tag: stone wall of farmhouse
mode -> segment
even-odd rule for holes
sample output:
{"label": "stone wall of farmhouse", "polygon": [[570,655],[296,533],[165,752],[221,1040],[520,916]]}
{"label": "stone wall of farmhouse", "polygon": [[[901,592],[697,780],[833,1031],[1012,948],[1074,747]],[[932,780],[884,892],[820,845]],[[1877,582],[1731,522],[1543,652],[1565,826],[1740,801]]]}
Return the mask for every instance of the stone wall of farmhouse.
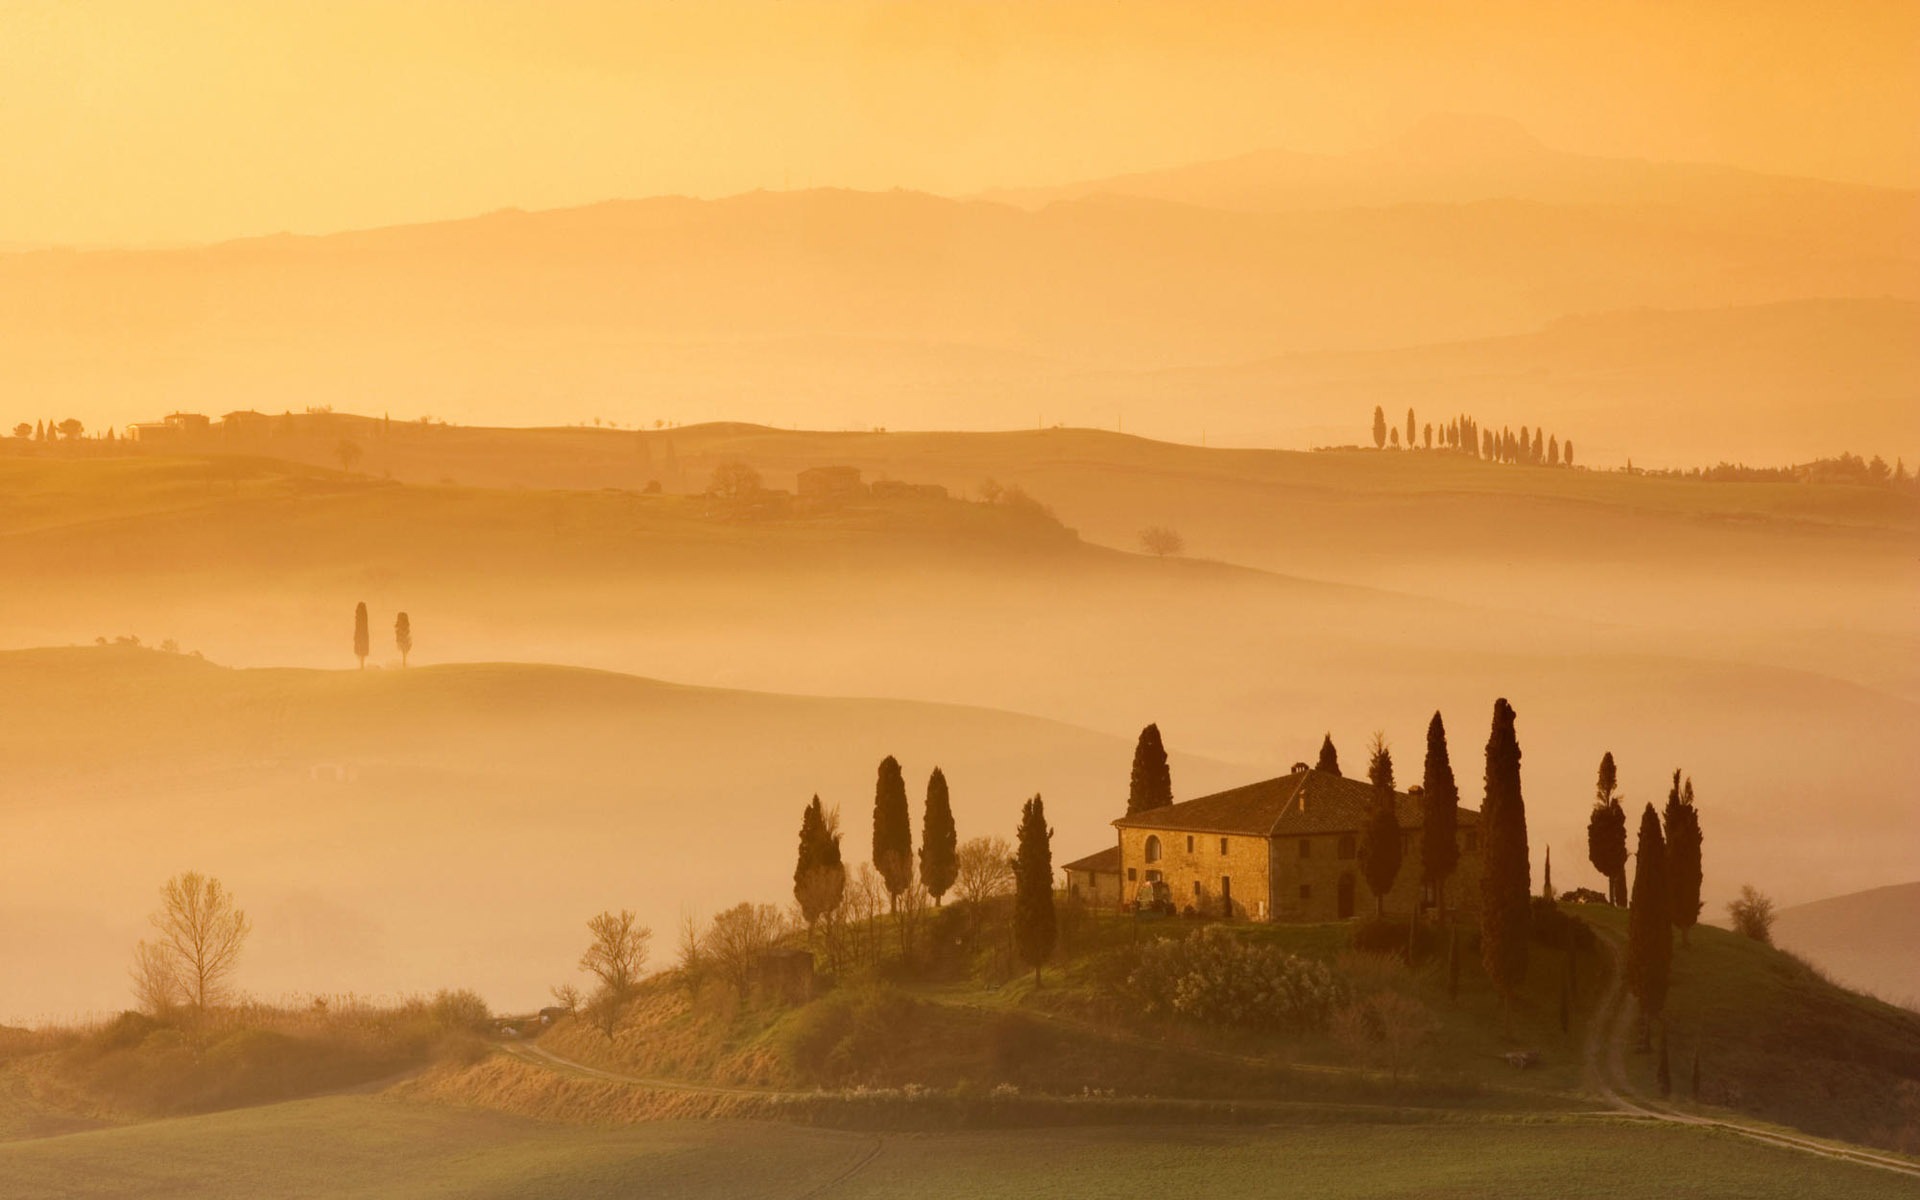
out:
{"label": "stone wall of farmhouse", "polygon": [[[1174,902],[1183,912],[1190,903],[1203,915],[1218,916],[1224,913],[1223,882],[1229,887],[1234,918],[1313,922],[1374,915],[1376,903],[1361,874],[1356,856],[1358,833],[1279,837],[1271,840],[1257,836],[1126,828],[1121,830],[1123,895],[1129,904],[1137,898],[1141,884],[1155,873],[1169,884]],[[1458,864],[1446,888],[1449,912],[1478,912],[1481,857],[1476,830],[1463,827],[1456,836],[1462,848]],[[1385,902],[1387,915],[1404,917],[1421,897],[1423,911],[1432,911],[1431,899],[1422,897],[1418,830],[1406,830],[1402,867]],[[1148,839],[1159,839],[1159,859],[1149,862]]]}
{"label": "stone wall of farmhouse", "polygon": [[[1170,832],[1128,828],[1120,830],[1123,861],[1123,890],[1129,903],[1136,898],[1141,884],[1154,872],[1169,885],[1176,908],[1184,912],[1190,904],[1202,915],[1223,916],[1230,901],[1234,917],[1242,919],[1270,919],[1269,858],[1266,839],[1257,836],[1196,832]],[[1161,849],[1157,861],[1148,861],[1148,838],[1157,838]]]}

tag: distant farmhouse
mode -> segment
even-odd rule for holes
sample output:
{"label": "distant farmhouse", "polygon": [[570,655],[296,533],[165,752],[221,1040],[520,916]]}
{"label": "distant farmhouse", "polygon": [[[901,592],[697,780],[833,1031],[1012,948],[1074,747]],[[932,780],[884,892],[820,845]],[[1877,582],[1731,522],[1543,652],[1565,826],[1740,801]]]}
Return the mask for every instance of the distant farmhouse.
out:
{"label": "distant farmhouse", "polygon": [[211,420],[203,414],[175,412],[156,422],[137,423],[128,427],[128,435],[131,439],[145,443],[172,441],[207,432],[211,426]]}
{"label": "distant farmhouse", "polygon": [[[1370,783],[1299,765],[1289,775],[1116,819],[1117,846],[1065,865],[1069,896],[1098,907],[1149,907],[1169,900],[1176,909],[1212,917],[1309,922],[1332,921],[1372,913],[1375,902],[1361,875],[1357,854],[1360,832],[1374,795]],[[1432,889],[1422,884],[1420,795],[1394,793],[1404,849],[1402,866],[1385,901],[1387,912],[1401,914],[1434,908]],[[1462,806],[1458,811],[1459,862],[1447,885],[1448,911],[1474,912],[1478,910],[1481,857],[1478,811]]]}

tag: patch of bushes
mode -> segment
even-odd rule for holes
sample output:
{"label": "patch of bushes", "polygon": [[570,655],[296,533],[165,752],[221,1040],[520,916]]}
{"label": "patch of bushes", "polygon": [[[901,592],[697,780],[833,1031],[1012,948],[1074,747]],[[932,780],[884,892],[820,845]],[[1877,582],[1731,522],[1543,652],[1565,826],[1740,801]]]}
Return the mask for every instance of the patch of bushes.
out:
{"label": "patch of bushes", "polygon": [[1530,936],[1533,941],[1553,948],[1584,953],[1594,950],[1597,945],[1596,936],[1587,922],[1566,912],[1554,901],[1545,897],[1533,897],[1531,904]]}
{"label": "patch of bushes", "polygon": [[779,1055],[797,1077],[809,1082],[842,1085],[886,1077],[918,1022],[921,1004],[892,986],[840,990],[795,1011],[778,1029],[774,1038]]}
{"label": "patch of bushes", "polygon": [[1289,1031],[1319,1029],[1348,996],[1345,982],[1323,963],[1294,956],[1279,949],[1240,938],[1224,927],[1209,926],[1185,937],[1158,940],[1142,948],[1138,963],[1128,979],[1127,989],[1148,1012],[1212,1024],[1263,1030]]}
{"label": "patch of bushes", "polygon": [[396,1007],[378,1008],[352,1001],[295,1008],[250,1004],[195,1016],[184,1012],[165,1020],[130,1011],[79,1037],[52,1058],[53,1069],[68,1085],[108,1109],[150,1115],[200,1112],[283,1100],[359,1084],[438,1061],[473,1062],[490,1050],[481,1033],[489,1018],[484,1002],[472,992],[442,992],[432,1000],[413,1000]]}

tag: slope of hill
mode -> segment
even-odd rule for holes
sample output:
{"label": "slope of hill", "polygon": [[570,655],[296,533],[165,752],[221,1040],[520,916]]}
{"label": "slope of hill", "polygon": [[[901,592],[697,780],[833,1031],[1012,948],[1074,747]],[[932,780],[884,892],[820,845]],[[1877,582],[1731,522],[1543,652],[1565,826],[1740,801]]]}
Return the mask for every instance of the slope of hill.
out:
{"label": "slope of hill", "polygon": [[1866,989],[1890,1001],[1920,1009],[1920,913],[1920,883],[1906,883],[1790,906],[1779,911],[1774,933],[1776,943],[1806,957],[1846,985]]}
{"label": "slope of hill", "polygon": [[1577,155],[1549,148],[1511,118],[1441,114],[1427,119],[1377,148],[1345,156],[1307,154],[1269,149],[1225,159],[1048,187],[996,190],[985,194],[989,199],[1033,208],[1098,195],[1122,196],[1246,212],[1273,212],[1512,199],[1558,204],[1649,205],[1713,213],[1747,232],[1793,233],[1829,244],[1861,247],[1913,245],[1912,221],[1920,196],[1912,191],[1770,175],[1713,165]]}
{"label": "slope of hill", "polygon": [[[782,900],[800,809],[815,792],[846,813],[849,858],[864,858],[863,824],[879,759],[897,754],[915,785],[938,763],[950,778],[961,836],[1012,835],[1022,798],[1041,791],[1064,829],[1098,829],[1124,801],[1129,743],[1040,719],[957,706],[782,696],[683,687],[601,672],[503,663],[349,672],[225,669],[185,656],[111,648],[0,653],[0,753],[10,764],[0,839],[35,852],[13,857],[0,885],[0,1012],[16,1018],[124,1005],[126,961],[162,881],[182,869],[208,870],[233,886],[256,918],[242,981],[252,990],[383,993],[470,984],[501,1005],[531,1005],[572,972],[586,918],[604,908],[634,907],[655,928],[663,956],[680,912],[706,914],[743,899]],[[1240,780],[1245,773],[1179,754],[1174,767],[1184,794]]]}

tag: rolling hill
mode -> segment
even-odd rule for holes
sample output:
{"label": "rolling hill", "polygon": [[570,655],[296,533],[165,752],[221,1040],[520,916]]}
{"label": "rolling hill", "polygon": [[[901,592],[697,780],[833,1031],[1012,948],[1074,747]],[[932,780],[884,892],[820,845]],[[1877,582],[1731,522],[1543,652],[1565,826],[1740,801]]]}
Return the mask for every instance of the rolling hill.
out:
{"label": "rolling hill", "polygon": [[1920,1009],[1920,947],[1913,934],[1920,925],[1920,883],[1906,883],[1786,907],[1778,912],[1774,933],[1777,944],[1805,956],[1848,986],[1866,989],[1893,1002]]}
{"label": "rolling hill", "polygon": [[[1838,298],[1920,299],[1912,195],[1700,169],[1578,160],[1499,142],[1491,157],[1471,137],[1389,157],[1410,165],[1388,191],[1335,187],[1320,202],[1221,207],[1220,188],[1093,188],[1034,207],[909,193],[776,192],[708,201],[663,197],[314,237],[280,236],[174,250],[0,253],[0,365],[41,411],[118,424],[175,408],[293,410],[316,406],[447,416],[464,422],[515,421],[531,410],[632,421],[734,419],[861,428],[1001,428],[1060,422],[1109,424],[1190,440],[1317,440],[1335,404],[1353,407],[1358,429],[1375,396],[1364,387],[1266,391],[1258,373],[1195,389],[1155,373],[1305,354],[1332,354],[1516,336],[1571,316],[1645,308],[1696,310]],[[1898,371],[1879,344],[1840,395],[1818,387],[1816,353],[1791,394],[1859,410],[1844,433],[1896,453],[1911,430]],[[1723,338],[1721,359],[1695,381],[1682,429],[1741,417],[1741,380],[1770,374],[1768,349]],[[1700,447],[1659,427],[1569,433],[1653,461],[1676,461]],[[1834,449],[1827,441],[1769,417],[1750,453],[1806,458]],[[1660,377],[1674,365],[1628,338],[1622,386],[1671,398]],[[1781,345],[1821,341],[1832,325],[1810,309]],[[1528,420],[1498,389],[1477,394],[1490,421]],[[1488,184],[1489,162],[1518,179],[1574,179],[1568,186]],[[1291,160],[1262,177],[1310,178],[1315,171]],[[1580,389],[1553,402],[1576,415]],[[1827,336],[1829,358],[1851,343]]]}
{"label": "rolling hill", "polygon": [[[232,670],[180,655],[112,648],[0,653],[0,752],[11,765],[0,838],[34,852],[14,857],[0,887],[1,1013],[14,1018],[125,1006],[125,964],[163,880],[184,869],[208,870],[236,889],[257,923],[242,980],[265,997],[294,992],[392,993],[472,985],[502,1006],[531,1006],[572,973],[587,917],[604,908],[634,907],[656,931],[656,955],[667,957],[680,913],[708,914],[745,898],[783,902],[800,810],[815,792],[845,814],[848,858],[864,859],[863,829],[877,762],[897,754],[916,789],[935,763],[949,776],[961,836],[1012,835],[1022,799],[1042,792],[1062,830],[1098,830],[1124,802],[1130,743],[1055,722],[959,706],[773,695],[684,687],[603,672],[517,664],[477,664],[380,671]],[[1178,753],[1173,764],[1184,794],[1240,781],[1246,772]]]}

